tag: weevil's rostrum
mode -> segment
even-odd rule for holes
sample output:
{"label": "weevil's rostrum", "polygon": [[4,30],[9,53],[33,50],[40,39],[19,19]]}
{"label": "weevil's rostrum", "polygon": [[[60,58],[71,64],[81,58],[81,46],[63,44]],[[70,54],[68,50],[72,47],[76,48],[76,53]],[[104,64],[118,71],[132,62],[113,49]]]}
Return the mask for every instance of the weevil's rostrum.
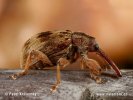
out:
{"label": "weevil's rostrum", "polygon": [[101,49],[97,43],[94,37],[88,35],[82,32],[73,32],[69,30],[65,30],[67,31],[48,31],[39,33],[33,36],[28,40],[27,40],[22,49],[20,62],[21,62],[20,66],[25,69],[23,71],[10,76],[12,79],[16,79],[16,78],[27,74],[30,68],[31,69],[41,69],[50,68],[54,66],[57,66],[55,67],[57,70],[57,81],[55,85],[54,86],[53,85],[51,90],[54,91],[60,83],[60,67],[64,68],[70,64],[80,59],[81,69],[88,69],[90,73],[91,78],[92,78],[98,83],[102,83],[102,79],[99,77],[102,72],[103,71],[101,66],[98,63],[98,62],[88,57],[88,52],[96,52],[96,54],[100,55],[110,66],[115,72],[117,76],[121,76],[121,73],[117,66],[114,63]]}

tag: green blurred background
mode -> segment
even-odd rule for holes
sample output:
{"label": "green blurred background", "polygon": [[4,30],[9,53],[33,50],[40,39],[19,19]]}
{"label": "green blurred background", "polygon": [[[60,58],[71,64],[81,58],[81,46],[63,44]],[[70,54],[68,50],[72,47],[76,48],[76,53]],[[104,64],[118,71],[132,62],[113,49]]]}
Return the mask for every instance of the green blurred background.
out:
{"label": "green blurred background", "polygon": [[[0,56],[0,69],[12,69],[19,68],[19,63],[20,53],[22,46],[27,39],[38,32],[50,30],[65,30],[67,29],[75,31],[81,31],[86,33],[95,37],[101,47],[114,61],[120,68],[126,68],[133,69],[133,0],[0,0]],[[94,54],[92,57],[96,58]]]}

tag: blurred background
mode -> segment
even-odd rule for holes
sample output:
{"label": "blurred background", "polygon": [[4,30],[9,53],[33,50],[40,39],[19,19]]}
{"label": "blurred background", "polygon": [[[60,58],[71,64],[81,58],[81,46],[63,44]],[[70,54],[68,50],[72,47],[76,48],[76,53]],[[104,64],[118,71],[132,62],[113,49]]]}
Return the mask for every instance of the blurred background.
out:
{"label": "blurred background", "polygon": [[23,45],[26,40],[33,35],[37,33],[42,31],[53,30],[64,30],[68,29],[74,31],[81,31],[93,36],[96,37],[97,41],[102,49],[107,53],[120,68],[133,68],[133,0],[0,0],[0,69],[12,69],[19,68],[19,64],[20,52]]}

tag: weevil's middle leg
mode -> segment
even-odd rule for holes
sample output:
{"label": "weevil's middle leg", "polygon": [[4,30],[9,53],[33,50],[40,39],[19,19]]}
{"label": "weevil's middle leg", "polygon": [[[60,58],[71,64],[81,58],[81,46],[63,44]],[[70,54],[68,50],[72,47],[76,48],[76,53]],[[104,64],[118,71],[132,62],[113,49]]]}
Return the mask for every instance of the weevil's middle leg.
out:
{"label": "weevil's middle leg", "polygon": [[61,81],[60,68],[61,67],[65,68],[70,62],[65,58],[60,58],[57,63],[57,70],[56,77],[56,81],[55,85],[52,86],[50,90],[53,92],[56,91],[57,88]]}
{"label": "weevil's middle leg", "polygon": [[98,83],[102,83],[103,82],[101,78],[99,76],[101,75],[102,71],[102,69],[98,63],[98,62],[92,59],[89,59],[87,55],[83,55],[82,62],[83,62],[83,66],[85,66],[88,70],[89,68],[91,78],[92,78]]}
{"label": "weevil's middle leg", "polygon": [[84,70],[84,62],[82,57],[80,61],[80,66],[81,70]]}
{"label": "weevil's middle leg", "polygon": [[52,86],[50,90],[53,92],[56,91],[57,88],[60,83],[61,79],[60,72],[60,67],[58,63],[57,67],[56,80],[56,81],[55,85]]}
{"label": "weevil's middle leg", "polygon": [[28,71],[32,65],[33,64],[35,63],[33,62],[36,62],[40,60],[44,63],[51,65],[52,65],[51,61],[49,59],[45,54],[40,51],[34,50],[32,50],[29,54],[27,58],[25,66],[23,71],[12,75],[10,77],[15,80],[16,78],[27,74],[28,72]]}

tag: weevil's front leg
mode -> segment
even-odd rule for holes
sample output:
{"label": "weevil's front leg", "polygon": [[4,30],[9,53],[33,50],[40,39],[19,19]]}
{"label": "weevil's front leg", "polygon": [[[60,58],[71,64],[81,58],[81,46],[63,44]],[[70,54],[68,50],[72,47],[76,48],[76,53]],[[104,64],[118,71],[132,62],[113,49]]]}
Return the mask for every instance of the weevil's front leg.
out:
{"label": "weevil's front leg", "polygon": [[67,66],[70,62],[65,58],[60,58],[57,63],[57,70],[56,77],[56,81],[55,85],[52,86],[50,90],[53,92],[56,91],[57,88],[61,81],[60,68],[60,67],[64,67],[63,68]]}
{"label": "weevil's front leg", "polygon": [[87,55],[83,55],[82,57],[84,58],[82,58],[83,66],[84,66],[88,69],[89,69],[91,77],[92,78],[98,83],[102,83],[103,82],[101,78],[99,77],[101,74],[102,70],[100,66],[97,61],[93,60],[94,59],[89,59]]}
{"label": "weevil's front leg", "polygon": [[23,71],[12,75],[10,76],[8,76],[15,80],[16,78],[27,74],[29,69],[30,69],[30,68],[34,63],[35,62],[39,61],[40,60],[44,63],[51,65],[52,65],[51,61],[49,59],[45,54],[40,51],[34,50],[32,50],[29,54],[27,58],[25,66]]}

